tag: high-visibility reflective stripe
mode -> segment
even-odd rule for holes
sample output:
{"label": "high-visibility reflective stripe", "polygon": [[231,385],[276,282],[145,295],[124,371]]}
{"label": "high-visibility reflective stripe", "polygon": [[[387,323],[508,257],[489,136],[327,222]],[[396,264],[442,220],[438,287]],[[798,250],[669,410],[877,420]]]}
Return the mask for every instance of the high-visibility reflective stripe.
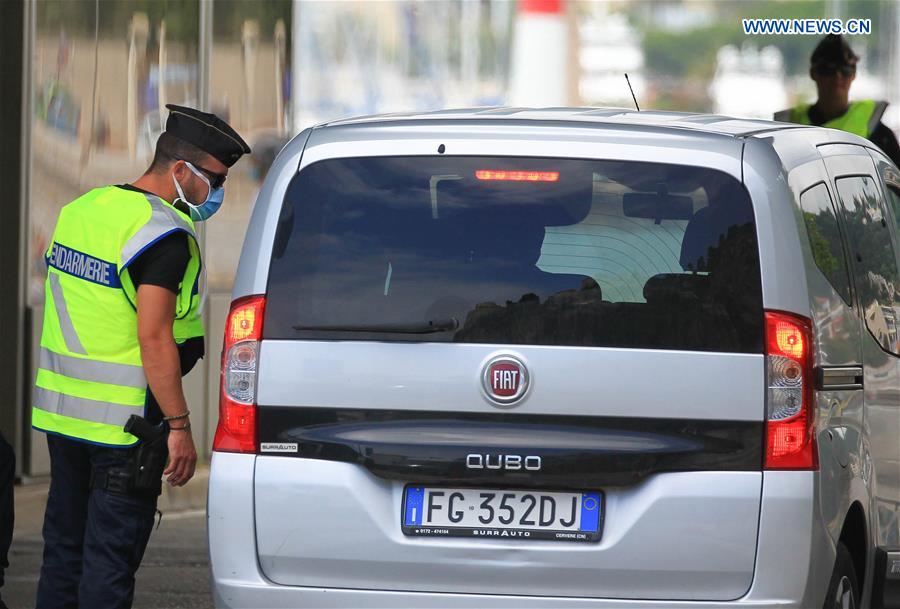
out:
{"label": "high-visibility reflective stripe", "polygon": [[132,414],[143,416],[144,412],[144,406],[131,406],[100,401],[66,395],[39,387],[35,387],[33,403],[34,408],[47,412],[85,421],[112,425],[118,427],[123,427]]}
{"label": "high-visibility reflective stripe", "polygon": [[882,118],[885,111],[888,105],[888,103],[884,101],[877,101],[875,104],[874,110],[869,119],[867,126],[868,134],[870,135],[874,132]]}
{"label": "high-visibility reflective stripe", "polygon": [[157,197],[148,194],[146,197],[150,204],[152,210],[151,217],[148,221],[122,248],[121,256],[124,268],[145,248],[156,241],[162,236],[176,230],[184,231],[196,239],[195,233],[189,224],[172,208],[164,203]]}
{"label": "high-visibility reflective stripe", "polygon": [[40,355],[40,368],[68,377],[86,381],[98,382],[141,389],[146,389],[147,381],[142,367],[126,364],[113,363],[72,357],[53,352],[41,346]]}
{"label": "high-visibility reflective stripe", "polygon": [[33,408],[31,412],[32,427],[37,430],[49,433],[57,434],[78,440],[85,440],[96,445],[115,447],[126,447],[135,445],[138,441],[133,435],[125,433],[122,427],[84,421],[75,419]]}
{"label": "high-visibility reflective stripe", "polygon": [[66,347],[70,351],[74,353],[87,354],[81,342],[75,329],[65,301],[59,277],[55,272],[49,272],[49,280],[55,308],[60,327]]}
{"label": "high-visibility reflective stripe", "polygon": [[206,267],[201,260],[199,274],[192,289],[191,297],[193,298],[194,294],[199,294],[200,298],[197,310],[197,317],[201,316],[203,313],[208,294],[208,280]]}

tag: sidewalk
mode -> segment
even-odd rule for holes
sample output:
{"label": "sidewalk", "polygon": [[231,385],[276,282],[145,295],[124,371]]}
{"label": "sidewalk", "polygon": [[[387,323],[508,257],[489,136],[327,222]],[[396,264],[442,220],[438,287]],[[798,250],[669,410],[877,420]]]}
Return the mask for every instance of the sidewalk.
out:
{"label": "sidewalk", "polygon": [[[14,538],[40,535],[49,487],[49,477],[17,486],[15,490],[15,525]],[[158,508],[165,515],[188,511],[205,510],[209,475],[209,465],[198,465],[194,476],[186,486],[178,488],[171,487],[167,484],[163,484],[163,492],[158,501]]]}
{"label": "sidewalk", "polygon": [[[210,578],[207,553],[205,508],[209,473],[208,465],[197,468],[194,478],[184,487],[171,490],[166,485],[157,505],[164,515],[159,527],[154,530],[138,575],[134,609],[212,609],[213,605],[209,587]],[[29,480],[15,489],[16,522],[10,560],[10,568],[6,575],[6,584],[1,591],[3,599],[11,609],[23,609],[33,607],[41,563],[42,551],[41,529],[50,479]]]}

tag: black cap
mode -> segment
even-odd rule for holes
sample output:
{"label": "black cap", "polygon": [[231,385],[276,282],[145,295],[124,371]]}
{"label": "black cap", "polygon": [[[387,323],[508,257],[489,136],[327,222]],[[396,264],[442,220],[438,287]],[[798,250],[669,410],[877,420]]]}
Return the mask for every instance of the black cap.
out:
{"label": "black cap", "polygon": [[219,160],[225,165],[229,167],[235,164],[242,155],[251,152],[248,145],[233,128],[224,121],[214,114],[203,112],[192,108],[170,104],[165,105],[170,111],[166,124],[166,132],[193,145]]}
{"label": "black cap", "polygon": [[824,65],[831,65],[836,67],[849,66],[855,66],[859,58],[852,50],[847,42],[842,35],[830,34],[822,39],[816,47],[811,56],[811,66]]}

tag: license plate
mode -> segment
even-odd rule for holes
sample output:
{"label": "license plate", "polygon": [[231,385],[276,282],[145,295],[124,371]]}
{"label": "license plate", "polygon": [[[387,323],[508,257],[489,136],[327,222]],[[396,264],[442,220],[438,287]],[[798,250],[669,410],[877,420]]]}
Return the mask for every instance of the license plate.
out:
{"label": "license plate", "polygon": [[551,492],[524,490],[503,490],[429,487],[410,485],[405,488],[401,524],[403,533],[412,536],[455,536],[497,539],[580,541],[596,541],[600,539],[603,514],[602,494],[598,492]]}

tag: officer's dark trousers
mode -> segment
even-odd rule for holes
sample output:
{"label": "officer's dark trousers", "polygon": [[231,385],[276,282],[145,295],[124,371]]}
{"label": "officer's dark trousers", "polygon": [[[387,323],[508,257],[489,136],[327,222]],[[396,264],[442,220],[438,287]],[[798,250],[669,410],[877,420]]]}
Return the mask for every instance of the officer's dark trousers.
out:
{"label": "officer's dark trousers", "polygon": [[132,449],[101,447],[48,434],[47,438],[51,461],[51,482],[43,529],[44,552],[36,603],[38,609],[123,609],[131,607],[134,593],[135,575],[141,561],[153,527],[157,498],[142,498],[90,488],[91,472],[124,466]]}
{"label": "officer's dark trousers", "polygon": [[0,435],[0,588],[4,583],[4,574],[9,565],[8,560],[8,552],[11,544],[14,524],[14,509],[13,492],[15,472],[15,454],[11,445]]}

